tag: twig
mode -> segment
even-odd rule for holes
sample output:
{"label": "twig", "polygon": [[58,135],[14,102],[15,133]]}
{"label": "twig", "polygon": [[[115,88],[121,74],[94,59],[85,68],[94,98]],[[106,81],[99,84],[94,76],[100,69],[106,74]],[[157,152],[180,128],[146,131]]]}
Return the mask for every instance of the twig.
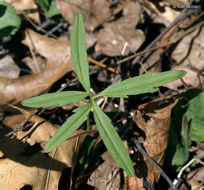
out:
{"label": "twig", "polygon": [[106,65],[90,57],[88,57],[88,61],[97,65],[103,68],[108,68],[106,69],[114,73],[119,74],[119,72],[114,69],[114,68],[106,66]]}
{"label": "twig", "polygon": [[[131,140],[130,143],[131,143],[133,148],[135,149],[137,147],[137,148],[141,153],[141,154],[147,158],[147,160],[149,160],[151,164],[157,168],[160,173],[168,183],[171,187],[173,190],[177,190],[177,189],[171,180],[162,169],[148,154],[143,147],[136,138],[135,140],[134,138],[133,143]],[[122,127],[118,126],[118,127],[122,133],[125,138],[128,139],[128,138]],[[136,147],[135,146],[136,144]]]}
{"label": "twig", "polygon": [[135,143],[135,144],[137,148],[142,154],[144,156],[148,159],[146,160],[149,160],[152,164],[153,165],[157,168],[160,173],[168,183],[171,187],[172,189],[177,190],[177,189],[171,180],[166,174],[160,166],[150,157],[139,142],[138,140],[134,139]]}
{"label": "twig", "polygon": [[63,24],[65,23],[61,22],[58,24],[47,33],[45,35],[46,37],[50,35],[48,34],[51,34],[58,30],[59,28],[63,26]]}
{"label": "twig", "polygon": [[29,42],[28,45],[29,49],[31,53],[31,55],[33,59],[34,64],[36,68],[37,72],[40,72],[40,68],[36,59],[35,55],[33,51],[33,49],[31,46],[32,43],[32,46],[34,47],[32,39],[30,35],[29,31],[26,31],[26,35],[27,35],[31,43],[31,45]]}
{"label": "twig", "polygon": [[190,160],[186,165],[182,167],[177,176],[177,177],[173,182],[174,185],[177,185],[179,179],[181,178],[182,174],[187,167],[188,167],[195,161],[199,162],[200,164],[204,165],[204,161],[203,163],[202,161],[197,159],[198,158],[194,158]]}
{"label": "twig", "polygon": [[32,117],[34,115],[40,110],[38,109],[35,110],[31,113],[29,115],[18,127],[12,130],[12,131],[5,135],[5,136],[9,137],[7,136],[13,136],[11,138],[15,137],[18,133],[24,126]]}
{"label": "twig", "polygon": [[53,34],[49,32],[48,32],[39,26],[34,23],[23,11],[23,14],[27,21],[36,28],[36,30],[40,31],[46,34],[48,34],[54,38],[57,39],[57,37]]}

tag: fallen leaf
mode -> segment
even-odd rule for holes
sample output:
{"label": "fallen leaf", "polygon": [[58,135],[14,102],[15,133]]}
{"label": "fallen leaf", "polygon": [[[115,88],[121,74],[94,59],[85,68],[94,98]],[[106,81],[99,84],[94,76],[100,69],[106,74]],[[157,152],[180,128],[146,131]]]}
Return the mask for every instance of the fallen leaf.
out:
{"label": "fallen leaf", "polygon": [[187,181],[189,185],[190,185],[192,190],[202,190],[204,187],[204,177],[203,179],[204,173],[204,166],[200,167],[190,172],[187,177]]}
{"label": "fallen leaf", "polygon": [[[15,7],[16,11],[20,13],[25,10],[30,10],[35,9],[37,10],[38,8],[36,4],[35,5],[35,0],[4,0],[8,3],[9,3]],[[40,19],[39,12],[35,12],[29,11],[31,12],[26,13],[27,16],[31,18],[35,21],[39,23]]]}
{"label": "fallen leaf", "polygon": [[[136,29],[135,29],[137,24],[139,20],[139,16],[141,8],[139,4],[137,3],[131,2],[124,8],[123,13],[124,17],[123,17],[118,20],[108,23],[104,24],[104,29],[100,30],[97,36],[97,39],[99,44],[103,51],[103,53],[109,56],[117,56],[122,55],[120,54],[126,55],[130,52],[135,52],[141,45],[144,41],[145,40],[145,36],[142,30]],[[128,44],[124,52],[122,52],[125,44],[126,43]]]}
{"label": "fallen leaf", "polygon": [[[46,60],[39,56],[36,56],[36,61],[38,65],[37,67],[35,62],[34,62],[33,58],[29,57],[26,57],[21,61],[25,62],[25,63],[30,69],[32,73],[38,73],[40,69],[41,70],[43,70],[45,68],[46,64]],[[37,69],[39,68],[39,70]]]}
{"label": "fallen leaf", "polygon": [[70,48],[69,41],[67,37],[62,37],[58,39],[54,39],[43,36],[31,30],[26,30],[26,37],[23,43],[27,45],[44,57],[47,58],[47,63],[46,67],[39,72],[35,74],[28,75],[20,77],[16,79],[12,79],[7,77],[0,77],[0,105],[10,103],[15,104],[33,96],[35,96],[41,93],[48,88],[55,82],[67,73],[73,69],[71,62],[68,56],[70,55]]}
{"label": "fallen leaf", "polygon": [[2,105],[10,103],[15,104],[33,96],[35,96],[41,93],[45,90],[49,88],[53,83],[63,76],[68,72],[72,70],[72,66],[70,62],[68,63],[64,63],[64,64],[56,62],[57,63],[51,63],[47,64],[46,68],[40,72],[36,74],[33,74],[20,77],[16,79],[13,79],[5,77],[0,77],[0,105]]}
{"label": "fallen leaf", "polygon": [[[204,88],[204,77],[200,74],[194,70],[187,67],[190,67],[188,66],[176,66],[172,67],[172,70],[184,70],[186,71],[186,75],[182,78],[185,83],[189,86],[193,87],[194,88]],[[177,80],[172,82],[171,82],[165,85],[165,87],[178,91],[179,90],[181,92],[185,90],[185,89],[182,90],[178,88],[180,87],[184,84],[183,83],[181,80]]]}
{"label": "fallen leaf", "polygon": [[4,54],[6,55],[1,54],[0,65],[0,76],[5,77],[13,78],[17,78],[19,76],[20,72],[20,68],[16,65],[14,61],[11,57],[11,56]]}
{"label": "fallen leaf", "polygon": [[[137,110],[134,111],[133,119],[139,128],[143,130],[145,134],[145,140],[143,144],[146,151],[150,157],[160,165],[162,165],[166,148],[167,148],[168,142],[168,136],[170,124],[171,109],[174,107],[178,100],[177,99],[176,101],[174,96],[166,96],[168,97],[158,98],[156,99],[147,103],[140,105]],[[145,158],[144,159],[147,166],[147,180],[150,186],[151,187],[152,187],[154,183],[158,181],[160,174],[158,170]]]}
{"label": "fallen leaf", "polygon": [[[106,0],[99,0],[95,1],[89,0],[72,0],[66,1],[56,0],[56,4],[58,9],[62,11],[62,14],[66,21],[73,25],[74,21],[75,15],[80,12],[84,17],[86,19],[88,14],[90,14],[90,17],[88,18],[87,29],[92,31],[96,28],[94,27],[98,25],[98,23],[102,23],[108,19],[111,15],[110,3]],[[92,2],[94,4],[91,6]]]}
{"label": "fallen leaf", "polygon": [[[2,146],[2,141],[0,142],[1,152],[4,147],[4,157],[0,159],[0,188],[3,190],[13,190],[20,189],[26,185],[30,185],[35,190],[53,190],[57,189],[59,178],[60,178],[62,169],[66,167],[64,164],[45,155],[40,152],[28,156],[24,156],[20,155],[20,150],[18,154],[13,151],[21,149],[22,153],[25,148],[25,144],[16,139],[10,139],[8,138],[4,140],[5,147]],[[11,151],[9,155],[8,151]]]}
{"label": "fallen leaf", "polygon": [[117,174],[118,169],[119,169],[117,165],[111,156],[109,152],[104,152],[101,157],[103,158],[104,162],[101,164],[99,166],[91,175],[88,180],[87,184],[92,186],[96,189],[118,189],[120,186],[120,175]]}
{"label": "fallen leaf", "polygon": [[44,57],[48,60],[52,62],[56,62],[65,63],[67,59],[67,58],[70,54],[70,43],[68,37],[68,36],[59,37],[58,39],[54,39],[49,37],[46,37],[33,31],[34,30],[27,29],[25,32],[25,39],[21,42],[24,44],[29,47],[30,47],[35,51]]}
{"label": "fallen leaf", "polygon": [[200,28],[191,33],[183,38],[172,53],[172,58],[176,61],[179,66],[185,67],[187,66],[194,69],[195,70],[200,71],[200,72],[204,70],[204,49],[203,45],[204,37],[204,29],[202,28]]}
{"label": "fallen leaf", "polygon": [[[82,144],[87,135],[84,132],[81,136],[82,130],[77,131],[66,141],[47,155],[42,152],[38,152],[29,156],[25,156],[26,148],[30,150],[32,149],[32,146],[29,147],[24,143],[20,140],[27,135],[27,143],[31,142],[32,139],[35,145],[36,142],[41,143],[42,147],[49,141],[51,136],[53,136],[59,126],[55,126],[41,117],[34,115],[29,121],[36,123],[27,131],[20,131],[16,138],[11,139],[9,138],[5,138],[0,141],[0,145],[1,155],[5,155],[0,159],[0,187],[4,190],[14,190],[22,188],[25,185],[30,185],[35,190],[53,190],[58,189],[59,180],[61,176],[61,172],[67,167],[72,167],[76,164],[77,156],[80,150]],[[17,108],[27,116],[31,113],[23,109]]]}

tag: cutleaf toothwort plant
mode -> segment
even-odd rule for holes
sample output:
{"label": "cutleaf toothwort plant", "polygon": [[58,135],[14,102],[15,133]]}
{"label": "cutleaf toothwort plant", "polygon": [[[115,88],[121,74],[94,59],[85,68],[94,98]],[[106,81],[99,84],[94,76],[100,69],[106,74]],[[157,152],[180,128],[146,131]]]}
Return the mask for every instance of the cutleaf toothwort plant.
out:
{"label": "cutleaf toothwort plant", "polygon": [[135,172],[129,155],[121,139],[115,129],[110,119],[100,108],[96,103],[95,99],[102,96],[111,97],[119,97],[128,98],[129,95],[133,95],[150,92],[154,92],[158,89],[156,87],[163,85],[174,80],[177,80],[185,75],[185,71],[173,71],[163,72],[155,75],[151,72],[143,75],[122,81],[119,81],[113,84],[98,94],[94,96],[91,94],[90,89],[89,68],[86,49],[85,30],[83,18],[82,14],[77,14],[74,22],[74,26],[71,32],[71,51],[72,63],[77,76],[85,91],[68,91],[46,94],[28,99],[22,102],[23,106],[36,107],[47,107],[57,105],[61,106],[67,104],[74,104],[89,96],[90,102],[78,108],[73,110],[73,114],[67,120],[57,131],[55,135],[50,140],[45,148],[45,152],[49,152],[68,139],[76,129],[80,127],[87,118],[91,110],[93,110],[93,115],[100,135],[106,147],[120,168],[121,167],[130,176],[134,176]]}

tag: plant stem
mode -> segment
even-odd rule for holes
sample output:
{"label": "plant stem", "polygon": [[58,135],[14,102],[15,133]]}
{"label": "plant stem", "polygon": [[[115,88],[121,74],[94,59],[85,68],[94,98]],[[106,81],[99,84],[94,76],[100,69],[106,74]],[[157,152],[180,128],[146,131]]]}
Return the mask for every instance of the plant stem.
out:
{"label": "plant stem", "polygon": [[87,131],[90,130],[90,112],[87,117]]}

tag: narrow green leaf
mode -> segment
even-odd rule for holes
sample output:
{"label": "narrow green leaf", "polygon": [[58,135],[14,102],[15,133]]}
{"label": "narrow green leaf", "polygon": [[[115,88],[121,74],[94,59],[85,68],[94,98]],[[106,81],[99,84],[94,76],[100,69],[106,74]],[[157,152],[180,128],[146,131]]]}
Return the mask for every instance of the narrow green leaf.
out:
{"label": "narrow green leaf", "polygon": [[119,167],[123,168],[126,173],[130,176],[134,176],[135,174],[134,169],[132,165],[132,162],[129,156],[128,152],[124,146],[124,145],[111,122],[110,118],[104,113],[103,112],[95,102],[93,100],[93,107],[94,119],[96,123],[99,133],[102,138],[105,145],[112,156],[114,160],[115,160]]}
{"label": "narrow green leaf", "polygon": [[46,147],[45,148],[45,152],[49,152],[61,144],[68,138],[69,138],[76,129],[84,122],[87,117],[89,113],[91,108],[91,104],[89,103],[79,108],[76,113],[75,113],[70,117],[67,120],[57,131],[55,134],[48,143]]}
{"label": "narrow green leaf", "polygon": [[129,94],[130,95],[143,94],[141,93],[153,92],[157,91],[156,87],[161,86],[165,84],[178,79],[184,76],[186,72],[181,70],[179,71],[169,71],[160,73],[155,75],[154,76],[152,72],[147,73],[143,75],[122,81],[118,81],[107,88],[94,97],[95,98],[100,96],[115,97],[122,97],[127,98]]}
{"label": "narrow green leaf", "polygon": [[82,100],[89,95],[85,92],[77,91],[64,91],[62,92],[57,92],[53,93],[45,94],[27,99],[22,102],[22,105],[30,107],[47,107],[57,105],[61,106],[67,104],[74,104]]}
{"label": "narrow green leaf", "polygon": [[75,71],[77,75],[79,80],[83,86],[86,91],[89,92],[90,87],[89,72],[89,68],[87,56],[86,47],[85,29],[84,24],[83,17],[80,13],[78,14],[77,14],[74,22],[74,26],[71,32],[71,51],[72,63]]}

